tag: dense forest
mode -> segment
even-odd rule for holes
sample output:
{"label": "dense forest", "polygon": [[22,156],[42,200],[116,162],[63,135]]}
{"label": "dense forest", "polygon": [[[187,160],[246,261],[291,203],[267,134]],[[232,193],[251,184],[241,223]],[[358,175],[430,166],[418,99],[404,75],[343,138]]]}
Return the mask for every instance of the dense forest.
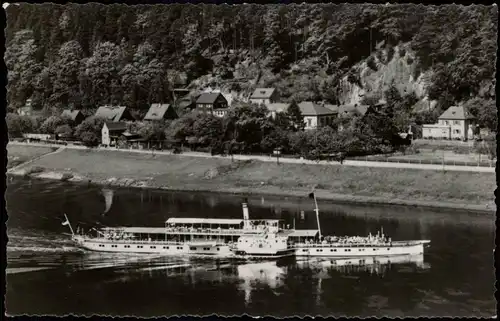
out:
{"label": "dense forest", "polygon": [[373,57],[378,53],[381,62],[389,60],[398,44],[405,44],[414,54],[414,59],[407,55],[407,63],[414,64],[415,78],[424,72],[428,76],[426,91],[428,99],[438,101],[438,109],[475,98],[474,105],[493,103],[497,29],[497,9],[493,6],[455,6],[326,4],[302,5],[189,5],[182,4],[143,6],[89,4],[83,5],[23,4],[8,6],[7,11],[7,49],[5,57],[9,72],[8,100],[11,110],[20,107],[31,97],[34,108],[59,109],[69,106],[84,109],[93,109],[104,103],[122,104],[138,110],[145,110],[150,102],[169,102],[173,86],[185,84],[194,89],[204,86],[229,87],[232,91],[249,92],[257,85],[280,87],[283,99],[308,99],[338,102],[341,79],[358,84],[360,75],[352,70],[353,66],[365,60],[374,69]]}

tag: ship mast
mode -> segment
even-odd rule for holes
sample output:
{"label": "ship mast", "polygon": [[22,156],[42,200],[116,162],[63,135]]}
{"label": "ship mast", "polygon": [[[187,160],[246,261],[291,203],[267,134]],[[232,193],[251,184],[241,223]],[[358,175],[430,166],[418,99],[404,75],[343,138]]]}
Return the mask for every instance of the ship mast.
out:
{"label": "ship mast", "polygon": [[319,216],[319,210],[315,193],[314,192],[312,193],[315,204],[315,208],[317,224],[318,228],[319,235],[320,239],[322,235],[321,233],[321,230]]}
{"label": "ship mast", "polygon": [[66,214],[64,212],[65,222],[64,221],[63,225],[68,225],[71,232],[74,237],[75,234],[72,227],[70,222]]}

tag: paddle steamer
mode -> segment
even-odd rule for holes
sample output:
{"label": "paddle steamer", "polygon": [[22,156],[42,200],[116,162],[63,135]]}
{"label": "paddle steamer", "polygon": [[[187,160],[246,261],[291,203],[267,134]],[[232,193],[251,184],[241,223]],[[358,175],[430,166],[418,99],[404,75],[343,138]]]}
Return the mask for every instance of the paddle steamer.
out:
{"label": "paddle steamer", "polygon": [[107,252],[154,253],[169,255],[211,256],[220,257],[245,258],[275,258],[294,255],[295,250],[287,237],[283,234],[284,228],[281,220],[268,219],[262,220],[250,220],[247,203],[243,203],[243,219],[178,218],[169,218],[165,223],[165,227],[109,227],[98,229],[93,228],[91,233],[84,234],[79,232],[75,233],[66,215],[66,220],[63,224],[69,226],[72,234],[72,239],[79,247],[89,250]]}
{"label": "paddle steamer", "polygon": [[154,253],[166,255],[210,256],[232,258],[276,258],[292,256],[305,257],[368,257],[423,254],[425,245],[431,242],[427,240],[393,241],[384,235],[382,230],[374,236],[370,235],[366,237],[356,236],[343,237],[333,236],[322,236],[319,219],[319,211],[314,194],[315,207],[318,229],[306,230],[287,229],[281,220],[272,219],[256,220],[250,220],[247,202],[243,203],[243,219],[180,218],[169,218],[165,223],[165,227],[109,227],[98,229],[92,229],[92,233],[75,233],[67,217],[63,225],[68,225],[71,231],[72,239],[79,247],[89,250],[107,252]]}

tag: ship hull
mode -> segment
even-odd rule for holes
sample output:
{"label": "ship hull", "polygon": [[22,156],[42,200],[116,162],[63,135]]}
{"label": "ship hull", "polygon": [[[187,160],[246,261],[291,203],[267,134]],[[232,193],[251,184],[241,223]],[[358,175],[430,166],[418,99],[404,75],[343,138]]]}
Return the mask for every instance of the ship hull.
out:
{"label": "ship hull", "polygon": [[114,242],[108,240],[73,238],[77,246],[86,250],[103,252],[118,253],[139,253],[152,254],[175,255],[209,256],[226,257],[232,255],[228,245],[224,244],[201,243],[195,244],[191,243],[179,244],[175,244],[163,242],[136,242],[118,241]]}
{"label": "ship hull", "polygon": [[331,245],[325,244],[312,245],[300,244],[295,247],[295,255],[299,257],[327,257],[344,258],[363,257],[386,256],[409,255],[416,255],[424,253],[424,247],[430,242],[426,241],[411,241],[413,242],[398,243],[390,245],[364,246]]}

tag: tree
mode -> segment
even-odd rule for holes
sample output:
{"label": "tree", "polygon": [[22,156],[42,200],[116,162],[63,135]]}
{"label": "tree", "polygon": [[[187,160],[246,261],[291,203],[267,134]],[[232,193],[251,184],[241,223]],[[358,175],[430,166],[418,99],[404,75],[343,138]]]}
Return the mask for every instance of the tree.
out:
{"label": "tree", "polygon": [[46,119],[42,124],[40,128],[40,132],[42,133],[49,134],[55,134],[56,132],[56,128],[63,125],[69,125],[71,121],[69,118],[53,115]]}
{"label": "tree", "polygon": [[[319,99],[338,104],[346,89],[342,81],[346,76],[356,83],[360,79],[348,71],[368,60],[376,45],[384,42],[388,48],[399,43],[407,49],[406,57],[414,57],[415,76],[430,69],[427,92],[431,99],[441,98],[441,107],[446,108],[452,103],[469,100],[472,95],[494,100],[492,91],[484,92],[482,84],[493,83],[495,66],[498,13],[496,7],[418,7],[410,5],[375,6],[358,4],[290,6],[272,5],[268,6],[244,5],[235,7],[206,5],[194,6],[181,5],[141,7],[128,7],[120,5],[103,6],[99,4],[58,6],[49,4],[21,6],[6,7],[9,16],[6,29],[7,43],[5,57],[9,74],[8,103],[18,109],[31,96],[36,109],[46,105],[59,108],[67,104],[89,108],[113,101],[135,109],[145,109],[151,102],[166,102],[169,97],[168,75],[184,71],[187,84],[193,82],[193,86],[205,86],[206,78],[224,76],[239,72],[262,83],[273,78],[272,86],[278,88],[283,98]],[[287,76],[280,79],[275,75],[282,72]]]}
{"label": "tree", "polygon": [[88,147],[94,147],[98,145],[99,145],[99,136],[94,133],[94,132],[89,131],[85,131],[80,134],[80,139],[83,144]]}
{"label": "tree", "polygon": [[88,135],[84,133],[92,133],[97,137],[101,136],[101,131],[105,121],[104,119],[92,116],[83,121],[83,122],[76,127],[73,135],[81,140],[84,134],[88,136]]}
{"label": "tree", "polygon": [[264,136],[261,142],[261,147],[262,151],[268,153],[272,153],[275,149],[280,148],[281,152],[285,153],[290,150],[288,139],[289,139],[287,131],[278,128],[273,130],[268,134]]}
{"label": "tree", "polygon": [[165,130],[165,135],[166,139],[175,142],[181,143],[181,144],[186,142],[187,137],[193,136],[193,125],[196,120],[197,113],[191,113],[183,116],[183,117],[173,120],[170,124]]}
{"label": "tree", "polygon": [[203,146],[207,146],[212,145],[219,139],[222,134],[222,120],[210,114],[200,114],[193,124],[193,135],[198,138],[198,143]]}
{"label": "tree", "polygon": [[230,142],[230,146],[234,147],[233,149],[237,147],[239,151],[249,153],[260,151],[262,139],[274,128],[272,122],[267,115],[268,111],[266,107],[262,106],[243,105],[239,107],[231,109],[224,118],[223,123],[223,141]]}
{"label": "tree", "polygon": [[60,48],[57,55],[57,63],[50,66],[53,77],[53,81],[52,92],[50,98],[50,102],[53,104],[69,105],[79,109],[81,102],[81,97],[79,76],[83,55],[83,51],[79,43],[74,39],[63,44]]}
{"label": "tree", "polygon": [[13,113],[7,113],[6,118],[6,123],[8,130],[9,135],[16,138],[18,137],[22,137],[22,134],[36,132],[38,125],[36,120],[28,116],[23,116]]}
{"label": "tree", "polygon": [[111,42],[99,42],[95,47],[93,54],[90,58],[86,59],[83,65],[84,70],[83,71],[82,77],[89,82],[91,92],[87,92],[87,96],[94,105],[105,104],[110,104],[114,102],[118,102],[122,100],[122,91],[116,87],[112,90],[111,84],[119,82],[119,72],[123,67],[124,59],[124,53],[121,47]]}
{"label": "tree", "polygon": [[[35,42],[33,30],[24,29],[16,32],[13,39],[8,42],[5,54],[5,62],[9,71],[8,76],[8,83],[9,87],[8,94],[8,101],[16,107],[21,106],[33,93],[34,89],[33,85],[36,75],[40,73],[42,66],[37,60],[37,53],[39,48]],[[38,105],[39,101],[34,101],[34,106]]]}
{"label": "tree", "polygon": [[477,123],[480,127],[487,128],[495,133],[497,131],[498,121],[498,117],[496,105],[495,101],[491,99],[484,99],[479,97],[468,101],[464,104],[464,108],[470,112],[476,119]]}
{"label": "tree", "polygon": [[71,127],[67,124],[65,124],[57,127],[54,132],[56,134],[63,137],[71,137],[73,133],[73,131]]}
{"label": "tree", "polygon": [[303,130],[305,127],[305,125],[302,114],[298,105],[295,101],[292,101],[289,108],[287,109],[286,113],[290,119],[292,123],[295,130]]}

